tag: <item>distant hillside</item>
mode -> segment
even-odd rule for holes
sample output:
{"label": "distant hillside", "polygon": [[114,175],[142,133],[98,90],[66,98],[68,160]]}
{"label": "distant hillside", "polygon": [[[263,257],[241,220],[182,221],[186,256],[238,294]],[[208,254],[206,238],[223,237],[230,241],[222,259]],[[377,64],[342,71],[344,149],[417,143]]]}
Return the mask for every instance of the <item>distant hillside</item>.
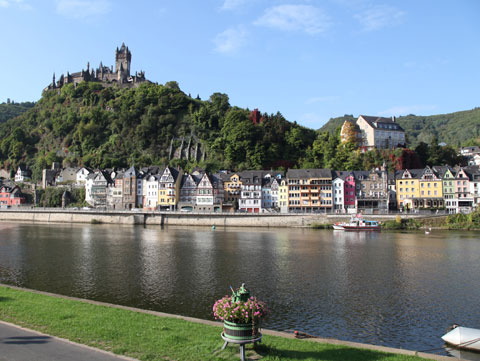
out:
{"label": "distant hillside", "polygon": [[10,169],[22,163],[33,169],[35,179],[41,177],[41,170],[55,162],[62,161],[64,166],[117,167],[157,165],[169,164],[174,166],[178,165],[187,170],[198,165],[208,170],[229,169],[257,169],[297,165],[317,136],[315,131],[287,121],[280,113],[274,115],[262,114],[254,123],[249,110],[230,106],[227,94],[214,93],[207,102],[192,98],[181,91],[176,82],[169,82],[165,85],[143,84],[137,88],[121,89],[114,87],[103,87],[100,83],[82,82],[75,87],[71,83],[60,88],[46,91],[36,105],[18,117],[0,124],[0,161],[3,166]]}
{"label": "distant hillside", "polygon": [[8,102],[6,103],[1,103],[0,106],[0,123],[2,123],[12,118],[14,118],[22,114],[26,111],[34,106],[36,104],[33,102],[26,102],[18,103],[12,102]]}
{"label": "distant hillside", "polygon": [[[455,113],[426,116],[420,116],[410,115],[397,118],[398,123],[405,129],[409,146],[414,147],[422,141],[429,144],[435,135],[439,142],[444,142],[451,146],[456,147],[474,142],[475,140],[480,142],[480,108],[477,107],[471,110],[455,112]],[[352,119],[352,117],[344,116],[345,117],[334,118],[330,119],[319,131],[327,131],[333,134],[338,126],[341,126],[346,119]]]}
{"label": "distant hillside", "polygon": [[323,132],[326,131],[333,135],[338,127],[341,127],[346,120],[349,120],[356,121],[357,118],[353,117],[353,115],[351,115],[345,114],[344,116],[340,117],[332,118],[324,125],[319,129],[319,132]]}

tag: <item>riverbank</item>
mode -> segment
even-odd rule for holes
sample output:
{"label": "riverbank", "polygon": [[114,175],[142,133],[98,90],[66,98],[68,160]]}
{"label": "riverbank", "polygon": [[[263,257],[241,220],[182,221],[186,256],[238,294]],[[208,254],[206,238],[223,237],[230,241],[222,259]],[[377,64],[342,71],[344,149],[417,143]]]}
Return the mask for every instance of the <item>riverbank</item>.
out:
{"label": "riverbank", "polygon": [[[220,337],[221,327],[219,323],[105,304],[16,288],[0,284],[0,319],[15,324],[68,340],[142,360],[238,360],[238,345],[221,350],[223,343]],[[434,359],[435,360],[454,360],[453,358],[428,354],[420,354],[423,358],[414,356],[414,352],[333,340],[317,339],[299,340],[288,334],[264,330],[264,339],[254,350],[252,346],[247,346],[247,357],[265,360],[327,360],[331,361],[364,360],[381,360],[389,361]]]}
{"label": "riverbank", "polygon": [[[91,210],[39,209],[10,209],[8,210],[0,210],[0,221],[16,221],[34,223],[73,223],[108,224],[178,226],[195,226],[238,227],[303,227],[307,228],[318,227],[327,227],[333,223],[346,221],[350,220],[350,215],[304,214],[263,213],[259,214],[243,213],[212,213],[166,212],[103,211]],[[382,222],[389,220],[395,220],[396,215],[372,215],[367,217]],[[421,215],[401,215],[401,218],[421,218]]]}

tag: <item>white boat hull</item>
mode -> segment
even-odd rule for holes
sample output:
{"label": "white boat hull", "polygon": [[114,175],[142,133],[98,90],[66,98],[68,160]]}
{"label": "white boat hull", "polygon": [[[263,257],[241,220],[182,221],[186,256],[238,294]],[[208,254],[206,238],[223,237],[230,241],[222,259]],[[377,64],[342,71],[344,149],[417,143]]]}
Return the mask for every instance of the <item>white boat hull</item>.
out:
{"label": "white boat hull", "polygon": [[451,345],[461,348],[469,350],[480,351],[480,329],[469,328],[465,327],[458,326],[445,334],[442,338],[445,342]]}

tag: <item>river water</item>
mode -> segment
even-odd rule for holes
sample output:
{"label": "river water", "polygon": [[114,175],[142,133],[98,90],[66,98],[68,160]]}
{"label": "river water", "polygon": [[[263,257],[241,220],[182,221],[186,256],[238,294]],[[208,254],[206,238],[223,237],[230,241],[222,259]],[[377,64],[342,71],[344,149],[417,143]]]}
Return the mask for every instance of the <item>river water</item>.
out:
{"label": "river water", "polygon": [[278,330],[300,330],[317,336],[416,350],[439,348],[443,343],[440,337],[449,325],[455,323],[480,329],[480,235],[473,232],[432,231],[429,235],[422,233],[353,233],[325,230],[281,229],[270,230],[246,228],[168,228],[132,226],[0,223],[0,282],[49,292],[212,320],[211,308],[216,299],[230,293],[229,286],[238,287],[244,282],[253,294],[270,306],[273,314],[263,327]]}

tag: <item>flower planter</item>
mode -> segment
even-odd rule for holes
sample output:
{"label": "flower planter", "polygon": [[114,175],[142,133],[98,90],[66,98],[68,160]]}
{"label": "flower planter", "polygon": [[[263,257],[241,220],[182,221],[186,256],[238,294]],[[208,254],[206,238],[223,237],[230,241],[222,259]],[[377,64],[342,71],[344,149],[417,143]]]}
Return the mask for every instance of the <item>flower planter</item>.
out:
{"label": "flower planter", "polygon": [[224,333],[226,337],[235,340],[250,340],[259,337],[258,324],[248,323],[247,324],[243,323],[236,323],[228,321],[224,321]]}

